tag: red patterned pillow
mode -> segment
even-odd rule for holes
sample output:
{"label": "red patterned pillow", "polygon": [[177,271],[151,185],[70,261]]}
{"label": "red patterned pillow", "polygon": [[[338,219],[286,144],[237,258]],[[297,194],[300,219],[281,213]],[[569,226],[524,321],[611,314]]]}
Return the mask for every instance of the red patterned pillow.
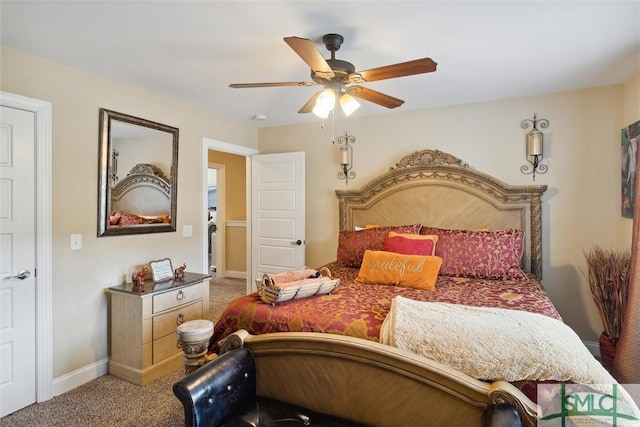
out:
{"label": "red patterned pillow", "polygon": [[110,216],[110,221],[112,225],[116,224],[119,226],[136,225],[157,223],[161,223],[163,219],[155,218],[145,218],[137,215],[124,212],[113,212]]}
{"label": "red patterned pillow", "polygon": [[393,226],[384,226],[356,231],[344,230],[340,231],[339,236],[337,254],[337,261],[346,266],[350,267],[359,268],[362,262],[365,250],[382,251],[384,246],[384,241],[390,231],[408,234],[418,234],[421,227],[420,223],[415,225]]}
{"label": "red patterned pillow", "polygon": [[401,235],[394,235],[392,231],[387,239],[385,237],[383,251],[392,252],[400,254],[434,256],[436,244],[438,237],[434,235],[430,236],[415,235],[420,239],[402,237]]}
{"label": "red patterned pillow", "polygon": [[453,230],[428,227],[422,227],[420,234],[433,234],[438,236],[435,255],[441,257],[443,261],[439,275],[490,279],[499,280],[528,281],[528,276],[520,269],[520,263],[523,253],[524,231],[517,229],[510,229],[494,231]]}

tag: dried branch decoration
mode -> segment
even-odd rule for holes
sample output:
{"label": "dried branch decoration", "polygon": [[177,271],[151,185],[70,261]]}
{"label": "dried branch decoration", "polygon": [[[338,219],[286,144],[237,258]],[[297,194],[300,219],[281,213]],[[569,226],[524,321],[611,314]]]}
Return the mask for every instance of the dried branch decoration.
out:
{"label": "dried branch decoration", "polygon": [[620,337],[621,325],[626,305],[630,279],[630,270],[631,254],[630,250],[619,251],[605,250],[596,245],[589,253],[585,253],[588,267],[588,280],[593,298],[597,306],[604,326],[605,333],[614,345]]}

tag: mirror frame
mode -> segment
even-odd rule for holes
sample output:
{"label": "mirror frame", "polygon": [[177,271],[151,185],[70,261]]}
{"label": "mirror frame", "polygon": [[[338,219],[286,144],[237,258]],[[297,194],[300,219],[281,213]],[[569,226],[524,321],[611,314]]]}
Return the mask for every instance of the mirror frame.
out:
{"label": "mirror frame", "polygon": [[[169,232],[175,232],[177,228],[177,185],[178,151],[179,132],[178,128],[173,127],[137,117],[101,108],[99,122],[99,167],[98,190],[98,231],[97,236],[124,235]],[[172,137],[172,149],[171,170],[169,179],[170,193],[170,222],[159,224],[145,224],[123,227],[111,227],[109,223],[109,213],[111,209],[111,189],[109,177],[112,166],[110,156],[112,150],[111,135],[111,127],[114,120],[169,133]]]}

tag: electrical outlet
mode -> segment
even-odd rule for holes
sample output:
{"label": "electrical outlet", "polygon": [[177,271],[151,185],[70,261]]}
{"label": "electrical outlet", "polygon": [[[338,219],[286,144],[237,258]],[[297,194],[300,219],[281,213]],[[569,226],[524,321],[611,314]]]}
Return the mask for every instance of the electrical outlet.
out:
{"label": "electrical outlet", "polygon": [[192,225],[184,225],[183,228],[183,237],[191,237],[192,235]]}
{"label": "electrical outlet", "polygon": [[78,250],[82,249],[82,235],[80,234],[71,234],[70,239],[70,249],[73,250]]}

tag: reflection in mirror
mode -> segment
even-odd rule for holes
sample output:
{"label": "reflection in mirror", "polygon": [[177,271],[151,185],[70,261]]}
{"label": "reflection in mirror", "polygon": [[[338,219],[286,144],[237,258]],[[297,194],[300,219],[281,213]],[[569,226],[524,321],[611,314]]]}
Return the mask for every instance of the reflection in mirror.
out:
{"label": "reflection in mirror", "polygon": [[178,129],[143,119],[104,109],[100,109],[100,156],[98,236],[176,231],[177,179]]}

